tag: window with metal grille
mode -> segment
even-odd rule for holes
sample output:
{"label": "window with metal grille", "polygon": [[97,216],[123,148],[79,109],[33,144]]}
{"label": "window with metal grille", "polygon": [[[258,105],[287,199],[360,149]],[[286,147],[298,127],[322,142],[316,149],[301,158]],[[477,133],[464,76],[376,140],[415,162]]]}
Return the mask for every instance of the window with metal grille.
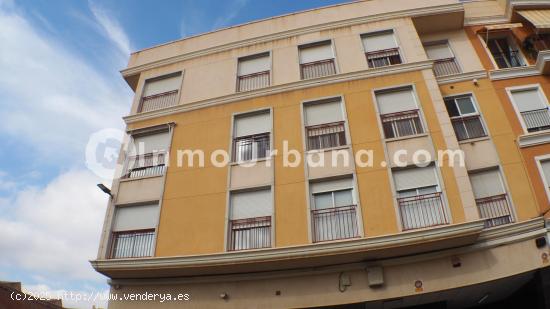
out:
{"label": "window with metal grille", "polygon": [[415,96],[412,87],[403,87],[401,88],[393,89],[376,92],[376,101],[377,103],[385,138],[395,138],[421,134],[424,133],[424,130],[417,105]]}
{"label": "window with metal grille", "polygon": [[321,77],[336,74],[335,58],[332,47],[332,43],[329,39],[329,41],[318,42],[299,46],[300,67],[301,79],[308,79]]}
{"label": "window with metal grille", "polygon": [[255,55],[239,58],[238,63],[237,90],[239,92],[253,90],[269,86],[270,82],[270,68],[271,66],[269,53],[262,53]]}
{"label": "window with metal grille", "polygon": [[315,102],[310,102],[304,105],[304,110],[306,128],[307,150],[323,149],[347,145],[345,124],[342,103],[340,98],[334,98]]}
{"label": "window with metal grille", "polygon": [[361,37],[363,44],[367,61],[370,68],[374,68],[403,63],[402,61],[398,46],[394,36],[393,30],[388,30],[364,34]]}
{"label": "window with metal grille", "polygon": [[271,124],[271,117],[269,111],[259,111],[236,116],[234,122],[233,155],[232,162],[240,162],[260,159],[268,157],[270,153],[270,146],[271,142],[270,138]]}
{"label": "window with metal grille", "polygon": [[535,88],[518,89],[510,91],[511,98],[517,109],[520,114],[523,124],[527,132],[533,132],[545,130],[550,130],[550,107],[546,98],[540,89],[537,87]]}
{"label": "window with metal grille", "polygon": [[467,140],[487,136],[481,117],[471,95],[464,95],[466,96],[449,97],[445,98],[444,101],[454,129],[456,136],[459,141]]}

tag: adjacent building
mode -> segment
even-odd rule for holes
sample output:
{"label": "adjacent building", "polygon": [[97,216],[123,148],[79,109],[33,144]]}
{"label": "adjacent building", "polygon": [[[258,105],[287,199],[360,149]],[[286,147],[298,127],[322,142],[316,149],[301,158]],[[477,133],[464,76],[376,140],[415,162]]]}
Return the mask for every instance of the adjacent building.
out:
{"label": "adjacent building", "polygon": [[[128,135],[121,152],[97,259],[91,262],[97,271],[109,277],[112,293],[190,294],[185,306],[196,308],[288,307],[395,308],[429,304],[435,308],[460,308],[507,305],[550,309],[550,248],[548,244],[550,196],[550,1],[494,0],[468,1],[446,0],[373,0],[347,3],[260,20],[183,39],[133,53],[122,75],[136,94],[128,116],[124,117]],[[178,308],[181,302],[160,303],[156,301],[129,302],[111,301],[108,308]],[[461,161],[448,153],[464,153]]]}

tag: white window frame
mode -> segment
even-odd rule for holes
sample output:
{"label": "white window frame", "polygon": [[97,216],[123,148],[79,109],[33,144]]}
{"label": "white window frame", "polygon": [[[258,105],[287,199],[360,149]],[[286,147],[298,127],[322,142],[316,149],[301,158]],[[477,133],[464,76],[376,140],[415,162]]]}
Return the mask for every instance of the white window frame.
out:
{"label": "white window frame", "polygon": [[544,173],[542,166],[542,162],[545,161],[549,161],[550,163],[550,153],[546,155],[537,156],[534,158],[543,184],[544,185],[546,194],[549,202],[550,202],[550,184],[546,180],[546,176]]}
{"label": "white window frame", "polygon": [[[478,116],[481,124],[486,135],[486,136],[458,141],[460,145],[460,143],[470,143],[477,140],[489,138],[490,135],[486,124],[479,108],[478,103],[473,93],[465,93],[461,94],[455,94],[443,97],[444,105],[446,99],[454,98],[453,99],[464,97],[469,97],[476,112],[467,114],[462,114],[458,116],[449,116],[450,119],[460,119],[464,117],[473,116]],[[460,110],[457,104],[455,99],[454,101],[455,105],[460,114]],[[453,130],[454,133],[454,127]]]}
{"label": "white window frame", "polygon": [[537,133],[539,132],[529,132],[517,105],[513,97],[513,92],[520,91],[533,90],[537,90],[539,96],[546,107],[550,110],[550,105],[548,100],[542,89],[541,85],[537,83],[538,84],[533,84],[517,86],[509,87],[505,88],[507,94],[510,101],[511,102],[517,117],[523,130],[525,134],[530,134]]}

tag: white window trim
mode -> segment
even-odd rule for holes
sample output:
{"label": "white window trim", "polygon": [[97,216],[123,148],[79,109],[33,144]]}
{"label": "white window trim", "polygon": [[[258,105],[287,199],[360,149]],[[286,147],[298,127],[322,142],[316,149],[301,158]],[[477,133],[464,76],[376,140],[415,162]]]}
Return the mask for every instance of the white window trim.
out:
{"label": "white window trim", "polygon": [[525,134],[541,133],[539,132],[528,132],[527,127],[513,97],[513,92],[518,91],[533,90],[537,90],[539,96],[544,104],[550,109],[550,106],[547,98],[542,89],[541,85],[537,83],[538,84],[533,84],[517,86],[509,87],[505,88],[507,94],[510,101],[511,102],[517,117],[520,123]]}
{"label": "white window trim", "polygon": [[550,187],[549,189],[550,184],[546,180],[546,176],[543,171],[542,165],[542,161],[550,161],[550,154],[546,154],[546,155],[537,156],[534,158],[543,184],[544,185],[546,194],[549,202],[550,202]]}
{"label": "white window trim", "polygon": [[145,76],[141,85],[139,89],[139,96],[137,92],[134,97],[138,101],[133,105],[135,105],[132,109],[134,110],[133,114],[137,114],[139,106],[143,97],[144,92],[147,82],[165,78],[173,75],[175,76],[179,74],[181,77],[180,87],[178,89],[178,97],[176,101],[179,103],[180,101],[183,88],[185,70],[181,69],[152,76]]}
{"label": "white window trim", "polygon": [[365,61],[367,62],[367,69],[379,69],[380,67],[376,68],[372,68],[368,66],[368,60],[367,60],[365,55],[366,55],[367,52],[363,43],[363,37],[376,34],[376,33],[390,31],[392,32],[392,36],[398,50],[401,61],[402,64],[407,63],[406,59],[405,54],[402,47],[401,46],[400,41],[397,34],[396,28],[382,28],[384,29],[380,29],[372,31],[361,33],[359,35],[360,40],[363,53],[364,58],[365,56]]}
{"label": "white window trim", "polygon": [[[273,143],[273,108],[271,107],[268,108],[262,107],[256,109],[233,113],[231,117],[231,132],[229,142],[229,149],[228,153],[230,161],[229,165],[243,165],[250,164],[250,162],[258,162],[273,159],[274,155],[272,152],[274,146]],[[235,137],[235,120],[237,117],[244,116],[248,114],[263,113],[261,112],[265,112],[270,114],[270,128],[269,132],[270,138],[270,151],[269,155],[264,158],[249,160],[251,161],[245,161],[233,162],[232,160],[234,153],[233,145]]]}

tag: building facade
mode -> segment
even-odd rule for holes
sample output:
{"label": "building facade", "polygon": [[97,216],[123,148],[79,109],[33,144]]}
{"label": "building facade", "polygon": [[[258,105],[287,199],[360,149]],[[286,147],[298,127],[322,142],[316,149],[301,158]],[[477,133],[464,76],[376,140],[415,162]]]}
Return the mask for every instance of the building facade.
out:
{"label": "building facade", "polygon": [[97,271],[109,277],[112,293],[188,294],[190,299],[161,303],[157,300],[138,301],[110,301],[109,308],[181,307],[206,308],[357,306],[363,308],[395,308],[429,304],[437,308],[463,308],[517,303],[538,308],[550,308],[550,267],[548,243],[550,196],[550,2],[510,0],[459,1],[455,0],[370,0],[337,5],[257,21],[179,40],[133,53],[122,75],[136,93],[129,116],[124,117],[128,135],[120,154],[97,259],[91,262]]}

